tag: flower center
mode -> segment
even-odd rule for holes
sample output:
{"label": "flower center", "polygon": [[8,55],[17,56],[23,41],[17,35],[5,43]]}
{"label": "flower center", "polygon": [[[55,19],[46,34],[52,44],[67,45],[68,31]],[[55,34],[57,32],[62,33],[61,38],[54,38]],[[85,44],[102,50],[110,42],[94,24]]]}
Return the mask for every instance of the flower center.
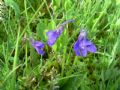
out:
{"label": "flower center", "polygon": [[85,49],[85,45],[82,43],[80,43],[79,47],[83,49]]}

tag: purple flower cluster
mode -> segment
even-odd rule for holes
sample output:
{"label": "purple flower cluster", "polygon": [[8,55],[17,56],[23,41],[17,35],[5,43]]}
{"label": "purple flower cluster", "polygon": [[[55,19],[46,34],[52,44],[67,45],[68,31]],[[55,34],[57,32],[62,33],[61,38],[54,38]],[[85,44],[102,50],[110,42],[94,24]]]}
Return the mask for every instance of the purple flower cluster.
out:
{"label": "purple flower cluster", "polygon": [[74,47],[74,51],[77,56],[81,56],[85,57],[86,56],[88,51],[92,53],[96,52],[97,51],[96,47],[92,42],[87,39],[87,32],[85,30],[81,30],[77,41],[75,42]]}
{"label": "purple flower cluster", "polygon": [[[80,32],[80,35],[79,33],[78,39],[75,43],[73,47],[74,51],[77,56],[83,56],[83,57],[87,56],[87,52],[90,51],[88,52],[95,53],[97,51],[96,46],[89,40],[88,40],[87,36],[87,32],[86,31],[82,29]],[[48,38],[47,44],[50,46],[54,45],[56,41],[62,33],[64,29],[64,27],[67,23],[75,21],[73,20],[69,20],[67,21],[66,21],[60,25],[57,29],[53,30],[49,30],[46,34]],[[43,55],[44,55],[45,52],[43,51],[44,47],[44,44],[42,42],[38,41],[34,41],[34,39],[30,38],[30,41],[32,45],[36,50],[38,54]]]}

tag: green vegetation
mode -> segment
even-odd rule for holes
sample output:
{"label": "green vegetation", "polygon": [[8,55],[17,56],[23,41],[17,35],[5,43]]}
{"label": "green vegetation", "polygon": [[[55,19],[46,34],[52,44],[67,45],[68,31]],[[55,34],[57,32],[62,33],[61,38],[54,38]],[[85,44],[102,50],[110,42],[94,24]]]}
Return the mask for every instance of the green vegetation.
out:
{"label": "green vegetation", "polygon": [[[120,90],[120,0],[4,0],[4,3],[0,0],[0,60],[0,90]],[[75,22],[70,23],[66,25],[64,31],[53,47],[45,46],[44,50],[46,54],[43,56],[39,55],[32,46],[29,41],[29,38],[32,37],[36,40],[42,41],[45,45],[47,40],[46,33],[49,30],[53,30],[60,24],[67,20],[75,20]],[[97,48],[97,52],[93,54],[92,53],[88,53],[87,57],[81,57],[76,56],[73,50],[73,46],[78,37],[79,33],[82,28],[86,29],[88,33],[88,38],[95,44]]]}

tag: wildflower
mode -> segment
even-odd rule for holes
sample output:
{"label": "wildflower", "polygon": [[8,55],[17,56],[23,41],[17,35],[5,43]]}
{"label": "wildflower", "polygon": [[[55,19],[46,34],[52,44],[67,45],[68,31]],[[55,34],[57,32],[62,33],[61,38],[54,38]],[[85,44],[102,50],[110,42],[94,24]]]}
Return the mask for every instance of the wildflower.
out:
{"label": "wildflower", "polygon": [[87,32],[85,30],[81,30],[80,33],[80,34],[77,41],[75,42],[74,47],[74,51],[77,56],[81,56],[85,57],[86,56],[88,51],[92,53],[95,53],[97,51],[96,47],[92,42],[87,39]]}
{"label": "wildflower", "polygon": [[35,48],[38,54],[43,55],[44,55],[44,50],[43,52],[44,44],[42,42],[38,41],[34,41],[34,39],[32,38],[30,38],[31,45]]}
{"label": "wildflower", "polygon": [[63,26],[61,26],[56,30],[51,30],[46,33],[46,35],[48,36],[48,40],[47,43],[50,47],[51,46],[55,43],[57,39],[61,34],[63,31]]}
{"label": "wildflower", "polygon": [[68,23],[73,21],[75,20],[69,20],[67,21],[66,21],[59,26],[56,30],[50,30],[45,34],[49,37],[48,38],[47,44],[50,46],[54,45],[54,44],[58,38],[62,33],[64,29],[64,26]]}

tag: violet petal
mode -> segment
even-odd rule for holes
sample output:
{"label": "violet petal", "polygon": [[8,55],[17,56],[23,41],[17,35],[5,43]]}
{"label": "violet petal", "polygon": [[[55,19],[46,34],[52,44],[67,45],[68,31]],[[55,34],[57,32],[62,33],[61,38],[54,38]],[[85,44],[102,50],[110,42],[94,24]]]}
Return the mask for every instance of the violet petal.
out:
{"label": "violet petal", "polygon": [[81,56],[86,57],[87,55],[87,50],[85,49],[80,48]]}
{"label": "violet petal", "polygon": [[37,47],[35,48],[38,54],[43,55],[44,55],[45,52],[41,49],[41,48]]}
{"label": "violet petal", "polygon": [[74,48],[74,51],[77,56],[81,56],[81,54],[79,48],[79,41],[76,41],[73,48]]}
{"label": "violet petal", "polygon": [[56,41],[58,37],[57,33],[55,31],[51,30],[46,33],[46,34],[48,37],[48,41],[47,42],[49,46],[52,46]]}
{"label": "violet petal", "polygon": [[43,55],[44,55],[44,50],[43,52],[44,44],[42,42],[38,41],[34,41],[34,39],[32,38],[30,38],[30,41],[32,45],[36,50],[38,54]]}
{"label": "violet petal", "polygon": [[89,45],[85,48],[89,51],[89,52],[94,53],[98,50],[97,49],[95,45],[93,44]]}

